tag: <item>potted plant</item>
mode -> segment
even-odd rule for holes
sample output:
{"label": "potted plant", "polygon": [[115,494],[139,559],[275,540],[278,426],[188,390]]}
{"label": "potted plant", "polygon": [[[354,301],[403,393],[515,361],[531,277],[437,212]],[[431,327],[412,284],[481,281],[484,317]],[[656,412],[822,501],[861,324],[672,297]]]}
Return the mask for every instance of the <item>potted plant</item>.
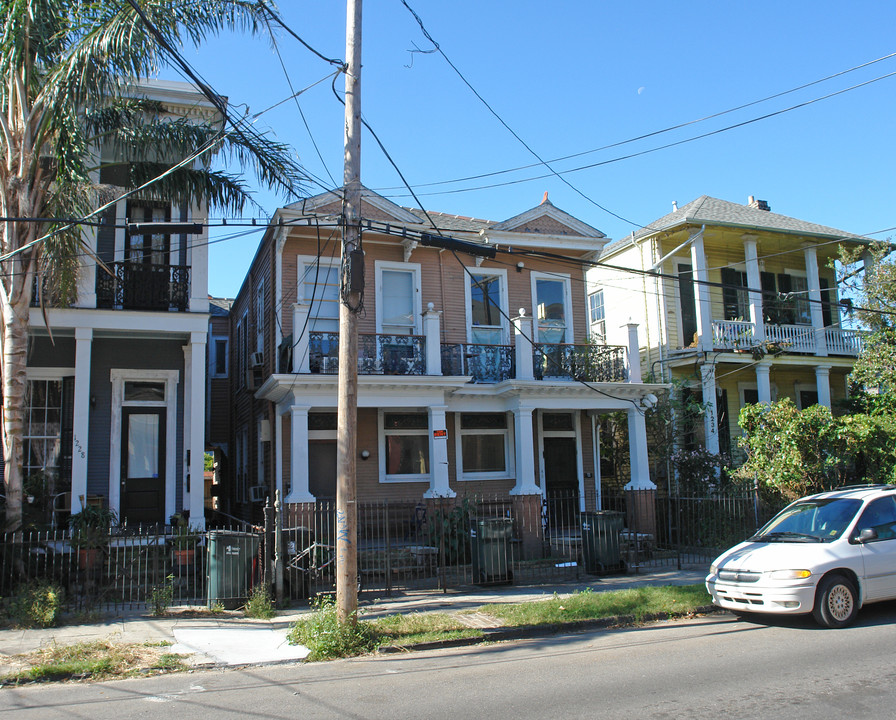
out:
{"label": "potted plant", "polygon": [[71,532],[71,544],[78,552],[80,569],[86,570],[95,566],[102,556],[102,551],[108,544],[110,526],[117,521],[117,516],[114,510],[98,505],[86,505],[78,512],[71,515],[69,519],[69,525]]}
{"label": "potted plant", "polygon": [[177,513],[171,517],[170,522],[173,531],[171,542],[175,564],[180,567],[192,565],[194,561],[196,547],[199,537],[199,530],[190,525],[188,519],[184,515]]}

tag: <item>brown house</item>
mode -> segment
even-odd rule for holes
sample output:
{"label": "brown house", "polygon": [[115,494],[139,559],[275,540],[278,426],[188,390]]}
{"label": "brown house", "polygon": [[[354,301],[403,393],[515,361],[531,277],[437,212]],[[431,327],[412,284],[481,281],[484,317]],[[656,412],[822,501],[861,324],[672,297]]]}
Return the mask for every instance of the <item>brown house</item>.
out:
{"label": "brown house", "polygon": [[[618,347],[588,342],[585,270],[607,241],[603,234],[546,201],[508,220],[498,223],[401,207],[366,189],[363,198],[364,293],[360,317],[357,437],[357,484],[359,500],[411,500],[487,493],[533,504],[563,496],[575,511],[599,507],[601,487],[598,426],[601,414],[622,412],[628,415],[631,466],[619,470],[631,488],[651,488],[643,411],[660,387],[641,384],[637,352],[637,328],[629,327],[630,344]],[[230,413],[231,436],[227,444],[228,487],[225,511],[257,520],[263,501],[278,489],[287,505],[335,498],[336,462],[338,331],[342,199],[335,191],[277,210],[230,311],[229,398],[211,391],[211,418]],[[493,260],[434,245],[447,244],[434,238],[451,238],[498,250]],[[636,348],[630,374],[629,347]]]}

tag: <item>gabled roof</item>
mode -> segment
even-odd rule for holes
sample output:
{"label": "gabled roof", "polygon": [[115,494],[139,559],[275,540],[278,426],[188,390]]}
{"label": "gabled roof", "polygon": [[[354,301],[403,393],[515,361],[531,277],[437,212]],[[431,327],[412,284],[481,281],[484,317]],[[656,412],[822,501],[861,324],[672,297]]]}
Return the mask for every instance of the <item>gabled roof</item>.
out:
{"label": "gabled roof", "polygon": [[548,199],[545,192],[545,197],[539,205],[502,222],[492,225],[490,229],[494,231],[521,232],[546,232],[553,235],[574,235],[580,237],[605,238],[605,234],[553,205]]}
{"label": "gabled roof", "polygon": [[603,254],[610,254],[631,242],[656,233],[687,225],[725,226],[804,236],[820,237],[828,239],[849,239],[861,242],[870,242],[867,238],[830,227],[808,222],[754,207],[731,202],[703,195],[690,203],[662,217],[627,237],[607,245]]}
{"label": "gabled roof", "polygon": [[209,313],[213,316],[228,316],[234,300],[233,299],[225,298],[219,298],[210,296],[208,297],[209,305]]}

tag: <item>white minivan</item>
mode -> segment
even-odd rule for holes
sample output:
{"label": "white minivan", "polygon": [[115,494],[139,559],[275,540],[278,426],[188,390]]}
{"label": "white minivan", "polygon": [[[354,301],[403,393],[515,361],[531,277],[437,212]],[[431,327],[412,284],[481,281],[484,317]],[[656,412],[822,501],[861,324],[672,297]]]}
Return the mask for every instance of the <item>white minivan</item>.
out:
{"label": "white minivan", "polygon": [[860,607],[867,603],[896,598],[896,486],[866,485],[839,489],[803,498],[789,505],[752,536],[719,556],[711,565],[705,584],[715,605],[738,612],[788,614],[811,613],[820,624],[836,628],[848,626],[854,619]]}

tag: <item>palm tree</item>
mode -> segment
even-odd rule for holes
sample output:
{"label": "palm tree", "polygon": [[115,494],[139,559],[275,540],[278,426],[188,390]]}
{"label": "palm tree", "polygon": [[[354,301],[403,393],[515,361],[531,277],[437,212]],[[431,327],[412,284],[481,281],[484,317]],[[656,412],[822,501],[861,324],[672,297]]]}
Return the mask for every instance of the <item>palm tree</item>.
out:
{"label": "palm tree", "polygon": [[165,173],[163,177],[140,190],[140,197],[188,202],[203,199],[222,209],[240,210],[249,199],[248,189],[240,177],[208,169],[208,155],[219,151],[242,165],[249,164],[262,182],[291,196],[300,192],[306,177],[286,147],[236,123],[200,123],[164,118],[164,109],[133,92],[137,82],[155,75],[171,58],[164,48],[177,48],[185,42],[196,44],[220,30],[263,31],[270,11],[263,0],[22,0],[0,0],[0,237],[0,332],[7,530],[21,527],[23,439],[29,309],[37,289],[42,303],[70,304],[77,294],[79,257],[85,250],[84,226],[63,219],[95,217],[96,211],[123,189],[98,185],[100,165],[98,148],[112,143],[119,151],[119,185],[136,189]]}

